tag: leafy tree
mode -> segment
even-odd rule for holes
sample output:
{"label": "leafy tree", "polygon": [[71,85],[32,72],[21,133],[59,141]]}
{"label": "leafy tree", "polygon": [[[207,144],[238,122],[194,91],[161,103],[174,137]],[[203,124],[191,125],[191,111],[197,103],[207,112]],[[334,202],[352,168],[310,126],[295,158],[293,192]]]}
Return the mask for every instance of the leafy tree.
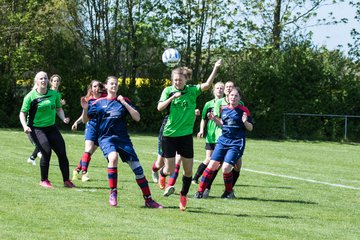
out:
{"label": "leafy tree", "polygon": [[[360,61],[360,35],[359,28],[353,28],[351,32],[351,35],[354,40],[354,42],[353,44],[349,44],[350,49],[349,51],[349,55],[358,62]],[[360,2],[356,1],[350,1],[350,5],[354,7],[356,10],[356,14],[355,18],[360,25]]]}
{"label": "leafy tree", "polygon": [[247,34],[249,43],[263,46],[270,45],[279,50],[282,43],[289,36],[298,35],[296,36],[307,35],[310,28],[315,25],[323,25],[336,24],[342,22],[347,22],[347,19],[336,19],[330,11],[328,17],[321,19],[317,18],[317,11],[324,6],[333,5],[339,2],[343,2],[343,0],[316,0],[312,1],[302,0],[246,0],[240,2],[238,8],[240,9],[238,22],[239,26],[247,28],[248,32]]}

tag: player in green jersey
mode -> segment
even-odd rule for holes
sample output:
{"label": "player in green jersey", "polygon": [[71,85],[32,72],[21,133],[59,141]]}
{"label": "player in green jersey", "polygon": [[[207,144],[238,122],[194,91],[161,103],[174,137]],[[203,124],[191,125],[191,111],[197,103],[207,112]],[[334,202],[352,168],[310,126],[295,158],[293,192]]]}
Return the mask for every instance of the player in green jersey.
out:
{"label": "player in green jersey", "polygon": [[42,71],[35,75],[35,87],[25,97],[19,115],[20,121],[26,134],[30,134],[32,139],[39,148],[42,154],[40,162],[41,177],[40,186],[48,188],[53,188],[53,186],[48,179],[50,161],[52,150],[56,153],[59,162],[59,166],[62,174],[65,187],[74,188],[74,184],[69,179],[69,162],[67,157],[65,143],[63,138],[55,123],[55,118],[57,114],[64,123],[69,124],[69,118],[66,118],[60,103],[60,95],[55,91],[47,88],[49,81],[46,73]]}
{"label": "player in green jersey", "polygon": [[212,72],[206,82],[194,86],[192,85],[187,85],[186,82],[191,78],[192,70],[185,67],[180,67],[173,70],[171,75],[172,85],[164,89],[161,95],[157,108],[159,111],[168,110],[168,119],[163,131],[163,138],[162,145],[163,153],[165,158],[164,167],[160,170],[160,174],[165,177],[173,173],[175,168],[175,157],[177,152],[180,155],[184,171],[182,188],[180,192],[180,201],[179,208],[183,211],[186,209],[187,197],[191,183],[192,177],[193,157],[194,153],[193,146],[193,139],[192,135],[193,131],[195,117],[194,113],[196,106],[196,100],[202,91],[208,90],[211,86],[218,70],[222,64],[221,59],[216,62]]}

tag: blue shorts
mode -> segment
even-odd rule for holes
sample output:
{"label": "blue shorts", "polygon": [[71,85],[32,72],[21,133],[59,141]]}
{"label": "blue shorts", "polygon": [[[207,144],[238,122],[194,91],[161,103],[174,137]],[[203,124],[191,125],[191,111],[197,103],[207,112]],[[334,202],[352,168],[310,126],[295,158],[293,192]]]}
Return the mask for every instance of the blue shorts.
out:
{"label": "blue shorts", "polygon": [[96,129],[96,124],[95,122],[90,120],[86,123],[85,132],[85,140],[93,141],[96,146],[99,146],[98,139],[98,135]]}
{"label": "blue shorts", "polygon": [[237,141],[237,144],[226,144],[219,142],[216,144],[213,154],[212,152],[211,160],[214,160],[220,162],[220,163],[225,162],[234,166],[237,162],[242,156],[245,149],[245,142],[246,144],[245,138],[244,138],[239,141]]}
{"label": "blue shorts", "polygon": [[132,144],[130,140],[125,140],[119,137],[112,137],[110,138],[106,138],[102,140],[100,140],[100,147],[106,159],[108,156],[111,152],[118,152],[118,153],[120,157],[123,162],[134,161],[139,161]]}

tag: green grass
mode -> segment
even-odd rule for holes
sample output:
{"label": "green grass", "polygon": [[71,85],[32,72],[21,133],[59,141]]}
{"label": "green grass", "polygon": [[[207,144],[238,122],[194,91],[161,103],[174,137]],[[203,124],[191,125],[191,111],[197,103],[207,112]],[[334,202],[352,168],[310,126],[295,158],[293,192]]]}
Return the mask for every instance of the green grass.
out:
{"label": "green grass", "polygon": [[[190,198],[186,212],[180,212],[178,208],[179,196],[175,195],[165,198],[155,183],[151,183],[151,165],[156,156],[157,142],[156,136],[132,135],[131,137],[149,182],[153,197],[167,208],[161,210],[144,208],[141,193],[128,166],[121,163],[119,167],[119,207],[113,208],[108,205],[108,188],[106,168],[106,161],[99,150],[94,154],[89,170],[91,181],[87,183],[76,182],[78,189],[67,189],[62,186],[62,180],[55,153],[52,158],[49,177],[56,189],[45,189],[38,186],[40,175],[39,166],[27,165],[26,160],[33,149],[24,133],[19,131],[1,129],[0,134],[0,167],[0,239],[238,239],[360,239],[360,173],[360,145],[355,145],[325,142],[274,141],[248,140],[244,158],[243,169],[235,190],[237,198],[233,200],[225,200],[219,198],[223,190],[222,176],[218,175],[211,192],[211,198],[198,200]],[[77,163],[83,151],[84,146],[82,133],[70,133],[63,133],[72,170]],[[204,156],[204,139],[194,141],[195,157],[194,172]],[[190,196],[196,191],[196,185],[191,185]],[[181,180],[176,183],[177,193],[181,185]],[[342,184],[338,186],[330,184]]]}

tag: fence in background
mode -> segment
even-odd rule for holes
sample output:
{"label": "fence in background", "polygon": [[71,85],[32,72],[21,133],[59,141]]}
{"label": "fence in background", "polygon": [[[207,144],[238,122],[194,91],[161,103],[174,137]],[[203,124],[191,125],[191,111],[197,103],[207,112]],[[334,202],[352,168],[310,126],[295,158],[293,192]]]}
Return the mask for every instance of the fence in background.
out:
{"label": "fence in background", "polygon": [[354,115],[341,115],[323,114],[317,114],[299,113],[284,113],[283,116],[283,133],[285,138],[287,137],[286,128],[286,118],[290,116],[297,116],[314,117],[318,117],[337,118],[343,118],[344,120],[344,140],[347,141],[348,139],[348,119],[351,118],[360,118],[360,116]]}

